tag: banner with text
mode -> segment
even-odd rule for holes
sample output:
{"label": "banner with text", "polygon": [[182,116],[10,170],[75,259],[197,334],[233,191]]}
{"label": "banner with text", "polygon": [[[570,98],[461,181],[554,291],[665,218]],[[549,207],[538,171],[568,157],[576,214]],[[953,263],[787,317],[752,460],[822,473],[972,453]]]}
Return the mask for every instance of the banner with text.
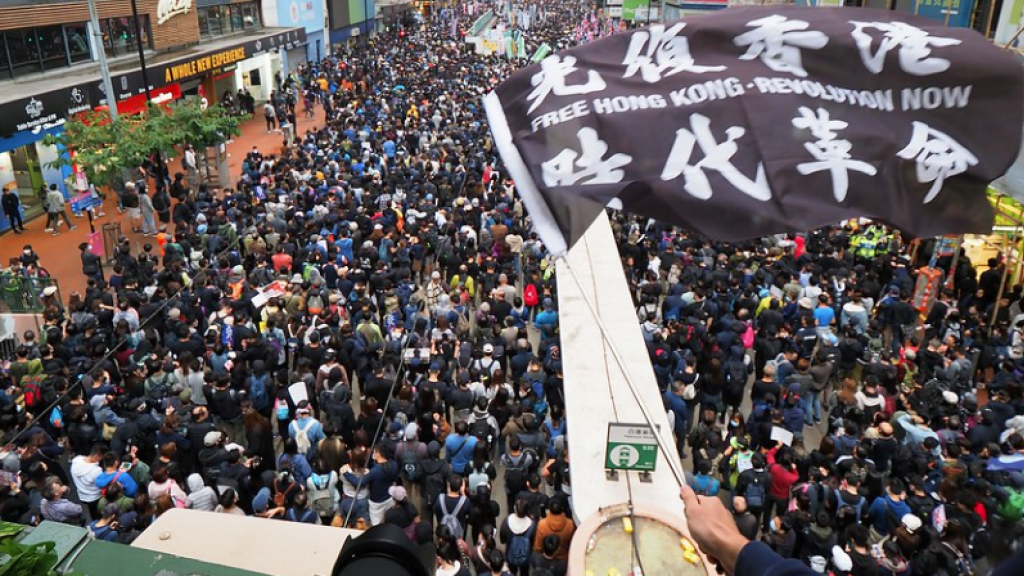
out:
{"label": "banner with text", "polygon": [[868,9],[817,9],[773,6],[734,8],[616,35],[562,52],[518,71],[485,98],[485,106],[498,149],[545,243],[557,255],[572,246],[606,205],[693,229],[717,239],[732,240],[813,228],[857,216],[876,218],[915,236],[990,230],[993,214],[984,194],[988,183],[1005,172],[1020,149],[1024,76],[1019,62],[972,30],[945,27],[927,19]]}

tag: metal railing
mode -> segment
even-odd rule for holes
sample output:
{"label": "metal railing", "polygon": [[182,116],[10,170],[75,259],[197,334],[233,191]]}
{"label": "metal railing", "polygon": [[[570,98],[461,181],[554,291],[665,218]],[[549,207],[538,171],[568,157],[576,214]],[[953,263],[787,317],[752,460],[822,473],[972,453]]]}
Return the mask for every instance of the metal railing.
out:
{"label": "metal railing", "polygon": [[8,313],[41,313],[45,307],[42,294],[45,289],[51,286],[57,287],[56,296],[59,302],[61,297],[57,280],[50,278],[31,278],[3,273],[0,276],[0,311]]}

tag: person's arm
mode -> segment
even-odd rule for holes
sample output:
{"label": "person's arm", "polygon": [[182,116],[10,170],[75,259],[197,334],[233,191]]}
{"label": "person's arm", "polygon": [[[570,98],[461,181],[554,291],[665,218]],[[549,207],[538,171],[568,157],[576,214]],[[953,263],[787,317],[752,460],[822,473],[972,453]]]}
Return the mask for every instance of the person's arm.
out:
{"label": "person's arm", "polygon": [[786,560],[762,542],[750,541],[741,535],[731,515],[719,498],[698,496],[689,486],[684,486],[681,491],[691,536],[711,561],[721,566],[727,574],[735,576],[812,576],[816,574],[810,567],[797,560]]}
{"label": "person's arm", "polygon": [[1001,564],[992,574],[992,576],[1015,576],[1020,574],[1024,574],[1024,550],[1022,550]]}

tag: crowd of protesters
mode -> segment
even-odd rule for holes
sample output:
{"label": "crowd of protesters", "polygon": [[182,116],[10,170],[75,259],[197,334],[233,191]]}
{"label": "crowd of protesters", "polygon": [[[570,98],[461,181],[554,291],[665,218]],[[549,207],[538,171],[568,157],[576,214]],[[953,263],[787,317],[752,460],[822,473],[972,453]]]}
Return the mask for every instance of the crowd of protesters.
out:
{"label": "crowd of protesters", "polygon": [[[346,48],[279,81],[269,106],[293,126],[296,106],[324,108],[326,125],[302,129],[278,151],[252,149],[233,188],[211,191],[192,174],[170,174],[168,167],[142,166],[117,188],[119,201],[151,239],[137,252],[122,238],[110,268],[81,245],[87,288],[63,302],[50,290],[41,329],[24,335],[5,372],[7,384],[0,396],[0,425],[7,434],[0,491],[0,518],[31,524],[46,520],[86,525],[98,539],[129,542],[166,510],[183,508],[361,529],[384,522],[399,525],[413,540],[438,542],[439,574],[472,574],[507,566],[520,573],[563,574],[573,531],[553,270],[495,153],[478,98],[523,62],[477,55],[451,32],[449,10],[422,25],[400,27]],[[569,10],[559,19],[534,23],[531,42],[556,41]],[[42,265],[28,249],[18,262],[25,267]],[[151,196],[167,199],[145,214]]]}
{"label": "crowd of protesters", "polygon": [[915,270],[929,263],[932,241],[913,248],[883,227],[851,223],[803,234],[730,244],[706,241],[656,224],[619,216],[616,229],[627,277],[635,291],[638,317],[681,454],[691,459],[694,473],[688,484],[699,495],[726,498],[740,532],[748,539],[760,538],[782,557],[800,559],[816,571],[856,575],[973,574],[980,563],[994,565],[1017,549],[1024,527],[1024,404],[1020,384],[1024,346],[1021,289],[1000,290],[1005,264],[994,258],[979,276],[966,254],[938,257],[933,263],[952,277],[930,309],[914,308]]}
{"label": "crowd of protesters", "polygon": [[[393,29],[279,79],[267,112],[268,131],[282,124],[301,127],[280,151],[251,150],[235,187],[213,192],[190,175],[149,168],[118,193],[132,211],[150,187],[160,200],[143,226],[154,239],[137,252],[123,239],[108,270],[82,245],[86,290],[63,303],[50,290],[40,331],[25,334],[4,370],[0,420],[7,446],[0,474],[0,519],[33,524],[45,520],[87,525],[97,539],[129,542],[167,509],[182,508],[355,528],[392,522],[416,541],[438,543],[438,574],[564,574],[574,529],[554,268],[494,150],[479,98],[521,63],[477,54],[450,33],[451,12],[442,11],[423,24]],[[851,575],[969,574],[1012,553],[1021,537],[1024,512],[1024,315],[1021,288],[1002,290],[1004,263],[994,259],[980,276],[966,255],[936,261],[953,279],[923,316],[912,304],[916,268],[907,243],[883,227],[850,225],[742,243],[715,243],[658,223],[613,213],[620,254],[652,365],[693,492],[726,500],[741,533],[817,570]],[[558,46],[582,11],[562,7],[530,26],[531,43]],[[326,125],[308,129],[294,118],[297,105],[325,108]],[[29,248],[16,262],[27,269],[42,264]],[[926,242],[913,250],[926,260],[932,251]]]}

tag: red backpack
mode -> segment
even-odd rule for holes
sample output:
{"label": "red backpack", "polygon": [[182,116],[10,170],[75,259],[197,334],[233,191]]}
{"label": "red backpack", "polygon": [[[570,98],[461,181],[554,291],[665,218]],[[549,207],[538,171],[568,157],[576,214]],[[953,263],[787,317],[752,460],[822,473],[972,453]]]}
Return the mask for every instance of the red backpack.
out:
{"label": "red backpack", "polygon": [[523,301],[524,305],[532,307],[537,306],[539,302],[537,290],[535,285],[529,282],[524,289]]}
{"label": "red backpack", "polygon": [[29,376],[22,377],[22,389],[24,397],[25,408],[32,409],[43,403],[43,384],[47,376],[44,373],[39,375]]}

